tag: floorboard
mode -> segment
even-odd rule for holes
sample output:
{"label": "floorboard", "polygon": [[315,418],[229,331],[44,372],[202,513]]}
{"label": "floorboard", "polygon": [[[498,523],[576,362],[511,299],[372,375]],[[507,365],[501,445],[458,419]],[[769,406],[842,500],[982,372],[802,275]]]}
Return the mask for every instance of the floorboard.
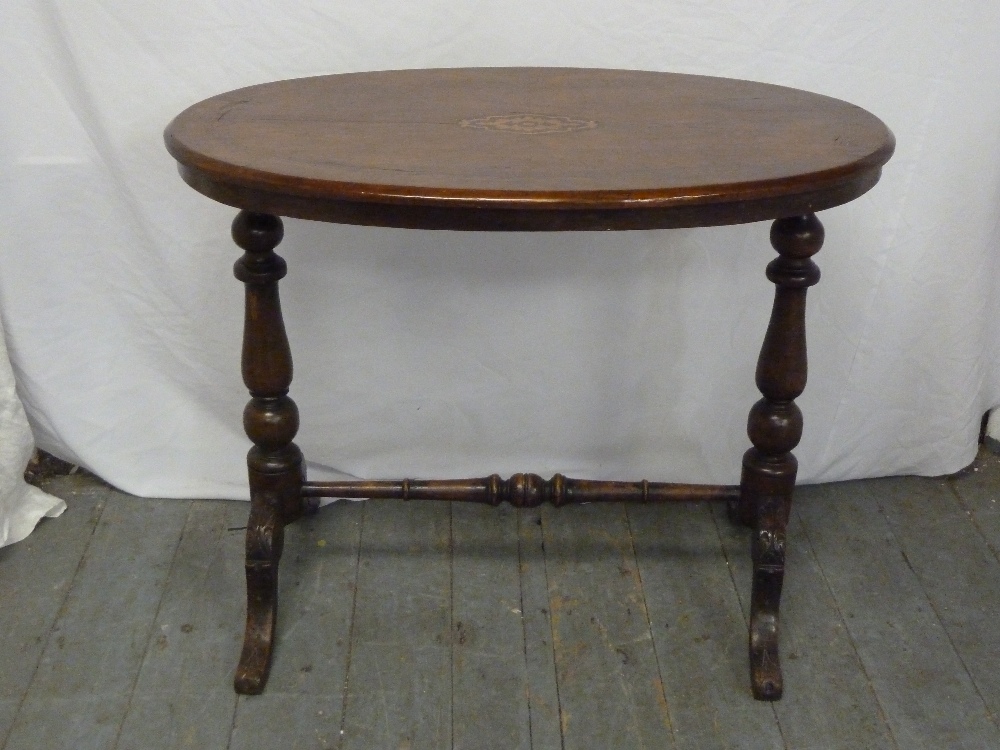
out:
{"label": "floorboard", "polygon": [[115,745],[152,631],[153,624],[191,502],[138,500],[114,493],[109,496],[48,639],[42,657],[5,745],[11,750],[49,748],[105,749]]}
{"label": "floorboard", "polygon": [[3,655],[4,675],[0,682],[0,747],[11,731],[15,717],[37,669],[52,629],[98,523],[110,490],[107,486],[73,475],[46,482],[45,490],[66,500],[68,509],[57,519],[45,519],[25,541],[0,549],[0,651]]}
{"label": "floorboard", "polygon": [[[346,501],[337,503],[286,528],[284,552],[280,565],[279,617],[273,666],[265,695],[239,698],[230,747],[234,750],[269,750],[274,747],[337,748],[343,723],[344,689],[350,656],[350,634],[365,504]],[[246,610],[241,600],[239,622]],[[228,691],[234,665],[229,665]],[[243,525],[246,521],[246,508],[244,504]],[[238,559],[242,568],[242,548]]]}
{"label": "floorboard", "polygon": [[[962,480],[917,480],[907,477],[883,485],[873,494],[903,552],[906,561],[913,570],[962,665],[972,681],[993,723],[993,732],[1000,731],[996,724],[1000,707],[1000,640],[1000,565],[988,542],[956,495],[956,489],[968,487]],[[971,497],[974,491],[971,485],[965,493]]]}
{"label": "floorboard", "polygon": [[0,691],[0,749],[223,748],[242,750],[272,747],[413,750],[517,748],[521,750],[650,749],[925,750],[1000,747],[1000,480],[1000,458],[983,453],[972,469],[950,479],[892,478],[798,488],[789,528],[788,567],[782,604],[783,701],[770,705],[750,700],[746,658],[746,623],[750,580],[749,531],[730,524],[721,505],[604,506],[520,510],[430,502],[341,502],[287,528],[275,664],[264,696],[236,698],[231,686],[244,618],[243,551],[246,503],[133,499],[81,474],[47,479],[47,488],[69,501],[64,517],[44,521],[29,539],[0,551],[0,644],[5,654]]}
{"label": "floorboard", "polygon": [[[789,523],[788,575],[786,580],[784,600],[795,603],[785,610],[782,618],[783,660],[788,688],[785,698],[774,706],[788,746],[808,750],[902,750],[896,743],[878,698],[823,571],[818,562],[805,528],[796,509]],[[810,488],[804,488],[798,503],[810,502]]]}
{"label": "floorboard", "polygon": [[192,503],[164,593],[116,747],[120,750],[178,750],[182,748],[224,748],[228,744],[237,698],[229,683],[240,648],[239,634],[232,624],[239,623],[244,611],[241,559],[247,504],[238,502]]}
{"label": "floorboard", "polygon": [[[746,748],[750,750],[783,749],[782,737],[771,706],[744,699],[749,689],[747,666],[747,627],[709,505],[684,503],[664,506],[633,506],[628,509],[641,576],[664,683],[664,689],[679,750],[699,750],[707,747]],[[748,531],[740,528],[736,533],[744,550],[748,548]]]}
{"label": "floorboard", "polygon": [[[800,503],[799,513],[861,659],[898,746],[910,750],[988,747],[999,738],[973,683],[952,646],[942,624],[879,506],[894,481],[870,480],[814,489],[815,502]],[[918,484],[922,502],[940,502],[940,495],[926,479]]]}
{"label": "floorboard", "polygon": [[984,450],[979,455],[976,462],[967,470],[956,476],[949,479],[949,486],[955,494],[960,506],[985,541],[994,557],[1000,558],[1000,456]]}
{"label": "floorboard", "polygon": [[672,720],[663,687],[625,509],[620,504],[594,504],[560,509],[544,508],[542,514],[554,651],[557,675],[564,750],[603,748],[668,748],[674,746]]}
{"label": "floorboard", "polygon": [[[796,492],[788,528],[786,569],[781,608],[781,658],[786,690],[782,700],[771,705],[787,747],[797,750],[883,750],[898,750],[886,722],[880,705],[799,517],[800,508],[814,502],[815,487],[799,487]],[[750,530],[730,524],[723,509],[717,508],[714,514],[719,535],[723,542],[746,622],[749,617],[752,568],[749,556]],[[749,690],[748,670],[744,689]]]}
{"label": "floorboard", "polygon": [[512,750],[531,750],[531,741],[524,631],[518,565],[518,514],[514,508],[455,504],[452,508],[453,555],[452,578],[452,675],[453,747],[465,750],[491,750],[502,747]]}
{"label": "floorboard", "polygon": [[527,509],[520,512],[518,518],[518,553],[523,635],[531,743],[532,750],[562,750],[562,741],[559,707],[559,699],[553,643],[553,634],[541,515],[540,509]]}
{"label": "floorboard", "polygon": [[452,654],[451,517],[449,504],[435,501],[383,502],[366,503],[347,690],[342,748],[430,750],[452,746]]}

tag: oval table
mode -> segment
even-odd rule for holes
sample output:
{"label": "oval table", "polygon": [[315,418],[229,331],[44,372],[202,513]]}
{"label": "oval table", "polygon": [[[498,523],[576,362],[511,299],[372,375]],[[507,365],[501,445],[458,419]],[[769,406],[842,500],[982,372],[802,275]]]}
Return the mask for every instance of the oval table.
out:
{"label": "oval table", "polygon": [[[783,693],[778,651],[779,602],[784,572],[786,528],[798,465],[791,452],[801,437],[802,414],[794,402],[806,385],[805,296],[821,274],[811,258],[823,244],[823,228],[815,212],[851,201],[875,186],[894,148],[894,136],[878,118],[856,106],[825,96],[762,83],[660,72],[542,68],[488,68],[390,71],[321,76],[252,86],[204,100],[181,113],[167,128],[164,138],[185,182],[204,195],[239,209],[231,234],[244,253],[234,267],[247,292],[241,372],[252,397],[244,413],[244,426],[253,446],[248,456],[251,502],[246,541],[247,624],[234,686],[239,693],[260,693],[266,683],[275,636],[278,570],[284,527],[324,497],[436,499],[530,506],[600,501],[726,500],[732,520],[751,526],[752,585],[749,642],[751,686],[755,698],[774,701]],[[589,481],[521,473],[509,478],[306,482],[302,454],[292,441],[300,424],[296,406],[288,394],[293,369],[276,286],[287,268],[275,251],[283,232],[280,216],[349,224],[404,228],[503,231],[615,230],[708,226],[772,220],[771,242],[778,255],[766,269],[777,290],[755,375],[762,398],[749,410],[748,433],[752,446],[744,455],[739,486]]]}

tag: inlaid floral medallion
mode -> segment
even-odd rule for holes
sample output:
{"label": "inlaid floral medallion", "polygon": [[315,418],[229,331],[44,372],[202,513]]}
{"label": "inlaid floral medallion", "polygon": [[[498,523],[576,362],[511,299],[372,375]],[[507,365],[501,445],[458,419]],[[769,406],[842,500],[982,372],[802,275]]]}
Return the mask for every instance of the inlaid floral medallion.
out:
{"label": "inlaid floral medallion", "polygon": [[597,128],[597,121],[579,119],[563,116],[542,115],[527,113],[513,113],[504,115],[497,115],[479,118],[466,119],[459,122],[461,127],[527,134],[538,134],[561,133]]}

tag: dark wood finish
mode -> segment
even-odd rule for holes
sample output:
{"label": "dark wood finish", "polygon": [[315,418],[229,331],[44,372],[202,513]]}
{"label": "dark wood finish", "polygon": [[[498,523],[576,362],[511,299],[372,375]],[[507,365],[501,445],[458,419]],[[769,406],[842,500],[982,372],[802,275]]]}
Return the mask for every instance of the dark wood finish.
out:
{"label": "dark wood finish", "polygon": [[[514,68],[387,71],[316,77],[252,86],[206,100],[181,113],[166,130],[166,146],[179,162],[182,176],[193,188],[223,203],[260,212],[342,223],[418,228],[493,230],[573,230],[640,229],[739,223],[813,212],[852,200],[874,186],[895,145],[892,134],[880,120],[864,110],[836,99],[768,84],[644,71]],[[523,120],[489,120],[521,114]]]}
{"label": "dark wood finish", "polygon": [[778,610],[784,574],[786,529],[798,463],[791,451],[799,442],[802,432],[802,414],[794,401],[805,389],[807,373],[805,310],[807,288],[819,281],[820,271],[810,258],[821,248],[824,237],[823,226],[813,214],[776,220],[771,228],[771,243],[780,256],[767,266],[767,276],[776,286],[773,310],[757,364],[756,383],[763,396],[750,410],[747,432],[753,446],[744,454],[739,517],[752,516],[753,534],[751,545],[753,576],[749,646],[752,690],[756,699],[775,700],[781,697],[783,685],[778,652]]}
{"label": "dark wood finish", "polygon": [[[814,212],[848,202],[874,187],[895,146],[892,133],[870,112],[828,97],[762,83],[644,71],[500,68],[392,71],[315,77],[253,86],[208,99],[185,110],[168,126],[164,138],[187,184],[211,198],[242,209],[233,226],[233,237],[245,253],[234,269],[247,288],[242,375],[252,395],[243,420],[253,446],[248,457],[251,502],[246,551],[248,606],[245,644],[234,684],[240,693],[260,693],[267,678],[276,622],[277,576],[284,527],[320,497],[429,498],[534,507],[544,502],[725,500],[733,519],[751,527],[753,574],[749,649],[753,695],[766,701],[780,698],[783,686],[778,655],[778,611],[784,572],[786,528],[798,464],[791,452],[801,438],[802,416],[794,402],[806,383],[805,294],[820,274],[810,258],[822,245],[823,229]],[[297,409],[287,394],[293,370],[276,288],[286,264],[272,251],[282,238],[279,215],[352,224],[407,228],[508,231],[639,229],[704,226],[774,219],[770,241],[780,255],[766,270],[776,289],[773,310],[758,363],[756,381],[763,397],[750,411],[748,433],[753,447],[745,454],[740,487],[576,480],[557,475],[547,481],[534,474],[455,480],[305,482],[302,455],[292,441],[298,426]]]}
{"label": "dark wood finish", "polygon": [[573,479],[557,474],[547,481],[537,474],[518,473],[504,481],[497,473],[485,478],[444,480],[353,480],[334,482],[306,482],[301,489],[303,498],[326,497],[364,499],[438,500],[483,503],[496,507],[505,502],[517,507],[538,507],[546,502],[558,507],[575,503],[602,502],[632,502],[647,503],[701,501],[736,501],[740,496],[740,488],[736,486],[658,483],[644,480],[637,482],[598,481]]}
{"label": "dark wood finish", "polygon": [[251,506],[246,538],[247,621],[243,648],[235,678],[236,691],[255,695],[263,690],[270,666],[277,612],[277,586],[278,566],[282,550],[284,525],[302,513],[301,487],[304,477],[302,454],[292,441],[299,426],[297,406],[287,395],[292,376],[292,362],[278,297],[278,282],[286,273],[286,263],[272,251],[282,239],[283,227],[279,217],[243,211],[233,221],[232,238],[246,252],[235,264],[234,273],[246,286],[242,374],[252,397],[244,411],[244,428],[254,445],[248,455]]}
{"label": "dark wood finish", "polygon": [[879,181],[880,170],[871,170],[833,187],[785,196],[707,204],[660,206],[645,205],[642,201],[620,208],[563,208],[554,202],[551,208],[494,208],[492,201],[484,200],[481,208],[471,211],[469,206],[410,205],[404,204],[335,200],[317,201],[307,197],[241,187],[215,181],[182,165],[179,171],[187,183],[200,192],[224,204],[296,218],[346,224],[414,229],[517,232],[528,231],[594,231],[659,229],[739,224],[773,219],[777,215],[817,211],[843,204],[868,191]]}

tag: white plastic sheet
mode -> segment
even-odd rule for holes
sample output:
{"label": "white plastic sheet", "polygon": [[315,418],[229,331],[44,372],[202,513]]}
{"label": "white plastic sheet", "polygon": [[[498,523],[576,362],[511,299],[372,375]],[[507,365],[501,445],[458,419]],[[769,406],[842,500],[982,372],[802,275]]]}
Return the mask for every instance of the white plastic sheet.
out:
{"label": "white plastic sheet", "polygon": [[[238,252],[227,236],[233,212],[183,185],[160,140],[163,127],[182,108],[209,95],[256,82],[322,73],[432,66],[558,65],[652,69],[739,77],[794,86],[850,100],[876,113],[895,131],[899,146],[879,185],[862,199],[822,214],[828,241],[816,259],[824,275],[809,297],[810,383],[800,401],[806,428],[798,450],[801,482],[904,473],[939,474],[956,471],[973,459],[981,415],[1000,401],[997,249],[1000,235],[1000,4],[969,0],[948,3],[703,0],[511,0],[505,3],[383,0],[359,2],[83,0],[6,0],[0,8],[0,303],[22,396],[40,447],[88,468],[127,491],[150,496],[245,497],[245,440],[239,418],[246,396],[238,376],[242,291],[230,271]],[[297,371],[291,391],[303,414],[299,438],[314,477],[337,473],[366,477],[453,476],[530,471],[587,477],[736,482],[749,407],[758,397],[751,377],[774,290],[763,274],[771,252],[766,225],[632,233],[511,235],[384,230],[288,221],[280,250],[291,270],[280,288]]]}

